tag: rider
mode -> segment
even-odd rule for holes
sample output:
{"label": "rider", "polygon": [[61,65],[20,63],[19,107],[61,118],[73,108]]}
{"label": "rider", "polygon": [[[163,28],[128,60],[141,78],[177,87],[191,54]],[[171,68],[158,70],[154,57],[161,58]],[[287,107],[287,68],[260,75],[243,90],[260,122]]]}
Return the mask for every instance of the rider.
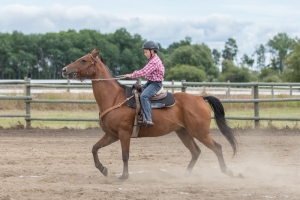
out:
{"label": "rider", "polygon": [[142,49],[144,49],[144,54],[148,59],[148,64],[144,66],[141,70],[135,71],[131,74],[126,74],[125,77],[128,78],[136,78],[145,77],[148,81],[142,86],[144,89],[140,96],[141,105],[145,115],[147,122],[147,126],[153,126],[154,124],[152,121],[151,108],[149,100],[153,96],[159,91],[162,86],[162,82],[164,79],[164,71],[165,69],[163,64],[157,54],[159,50],[159,46],[154,42],[152,41],[148,41],[143,44]]}

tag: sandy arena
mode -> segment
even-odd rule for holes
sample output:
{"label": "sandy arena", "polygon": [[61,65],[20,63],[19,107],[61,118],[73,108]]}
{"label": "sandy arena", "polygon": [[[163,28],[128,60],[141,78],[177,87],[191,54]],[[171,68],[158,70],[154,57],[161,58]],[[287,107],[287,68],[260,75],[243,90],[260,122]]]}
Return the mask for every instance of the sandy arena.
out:
{"label": "sandy arena", "polygon": [[99,129],[77,130],[62,129],[58,130],[45,130],[33,129],[31,130],[0,130],[0,200],[39,199],[138,199],[168,199],[172,200],[195,199],[228,199],[232,200],[251,199],[300,199],[300,130],[237,130],[239,146],[237,156],[232,159],[232,149],[227,141],[218,130],[212,130],[212,138],[222,145],[224,157],[227,165],[235,175],[242,173],[244,178],[231,178],[220,171],[217,159],[213,152],[197,141],[202,152],[190,176],[183,175],[191,158],[190,154],[174,132],[163,137],[151,138],[132,139],[129,164],[130,178],[124,182],[117,182],[116,178],[121,174],[123,166],[119,141],[99,150],[100,162],[108,168],[109,177],[104,177],[94,166],[91,150],[93,145],[99,140],[103,133]]}

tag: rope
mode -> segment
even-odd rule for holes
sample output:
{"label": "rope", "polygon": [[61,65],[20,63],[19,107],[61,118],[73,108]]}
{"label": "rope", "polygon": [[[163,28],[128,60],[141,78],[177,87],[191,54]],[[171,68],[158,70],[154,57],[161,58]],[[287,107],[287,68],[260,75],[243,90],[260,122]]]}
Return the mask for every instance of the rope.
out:
{"label": "rope", "polygon": [[101,121],[103,119],[101,118],[109,112],[117,108],[120,108],[125,102],[130,100],[130,99],[134,97],[134,95],[130,96],[129,98],[127,98],[122,102],[117,105],[114,106],[109,108],[100,114],[99,118],[100,118]]}
{"label": "rope", "polygon": [[102,78],[94,79],[89,79],[92,81],[96,81],[109,80],[117,80],[126,78],[125,75],[122,75],[118,76],[114,77],[116,78],[112,78],[100,79]]}

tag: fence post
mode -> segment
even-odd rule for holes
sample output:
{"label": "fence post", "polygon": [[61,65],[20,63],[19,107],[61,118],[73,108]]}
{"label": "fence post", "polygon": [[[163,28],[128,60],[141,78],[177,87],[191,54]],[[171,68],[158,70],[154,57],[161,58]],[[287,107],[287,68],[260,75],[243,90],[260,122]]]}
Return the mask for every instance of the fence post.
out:
{"label": "fence post", "polygon": [[[174,85],[174,80],[172,80],[172,86],[175,86]],[[172,87],[172,93],[174,93],[174,88]]]}
{"label": "fence post", "polygon": [[[26,103],[26,114],[30,116],[29,117],[25,117],[26,123],[26,129],[30,129],[31,127],[30,112],[30,103],[28,100]],[[26,86],[26,96],[30,96],[31,94],[30,87],[30,83],[31,79],[26,77],[25,79],[26,83],[25,82]]]}
{"label": "fence post", "polygon": [[[205,95],[206,93],[206,87],[207,86],[203,85],[202,94]],[[206,81],[203,81],[203,83],[206,83]]]}
{"label": "fence post", "polygon": [[185,80],[180,81],[182,82],[182,86],[181,90],[182,92],[186,92],[186,86],[183,85],[184,81],[185,82],[187,81]]}
{"label": "fence post", "polygon": [[[70,86],[70,79],[67,79],[67,85]],[[70,87],[68,87],[67,90],[68,93],[70,93]]]}
{"label": "fence post", "polygon": [[272,99],[274,99],[274,86],[272,85],[271,87],[271,91]]}
{"label": "fence post", "polygon": [[[227,99],[230,99],[230,86],[228,86],[228,88],[226,96]],[[230,83],[230,80],[228,80],[227,83]]]}
{"label": "fence post", "polygon": [[292,86],[290,86],[290,96],[292,96]]}
{"label": "fence post", "polygon": [[[259,102],[254,102],[254,117],[259,117]],[[259,92],[258,85],[255,85],[253,86],[254,90],[254,99],[259,99]],[[255,128],[259,128],[259,120],[256,119],[255,122]]]}

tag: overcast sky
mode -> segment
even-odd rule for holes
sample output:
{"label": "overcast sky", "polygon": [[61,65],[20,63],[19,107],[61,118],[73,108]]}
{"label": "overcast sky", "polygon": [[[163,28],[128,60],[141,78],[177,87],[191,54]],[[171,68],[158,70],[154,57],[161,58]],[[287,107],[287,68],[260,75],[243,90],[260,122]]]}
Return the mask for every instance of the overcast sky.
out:
{"label": "overcast sky", "polygon": [[225,42],[231,37],[236,40],[239,50],[239,58],[245,53],[251,55],[254,51],[256,46],[260,44],[264,44],[275,35],[279,33],[284,32],[293,38],[300,35],[300,0],[212,0],[206,1],[202,0],[152,0],[148,1],[142,0],[64,0],[50,0],[46,1],[36,0],[19,1],[15,0],[0,0],[0,33],[9,32],[10,33],[14,30],[20,31],[26,34],[35,33],[57,32],[72,29],[78,30],[85,29],[92,29],[100,31],[102,33],[111,33],[120,28],[124,28],[132,34],[138,33],[143,39],[152,40],[161,43],[164,48],[174,42],[178,42],[188,36],[192,37],[192,43],[206,43],[211,49],[215,48],[220,51],[224,49]]}

